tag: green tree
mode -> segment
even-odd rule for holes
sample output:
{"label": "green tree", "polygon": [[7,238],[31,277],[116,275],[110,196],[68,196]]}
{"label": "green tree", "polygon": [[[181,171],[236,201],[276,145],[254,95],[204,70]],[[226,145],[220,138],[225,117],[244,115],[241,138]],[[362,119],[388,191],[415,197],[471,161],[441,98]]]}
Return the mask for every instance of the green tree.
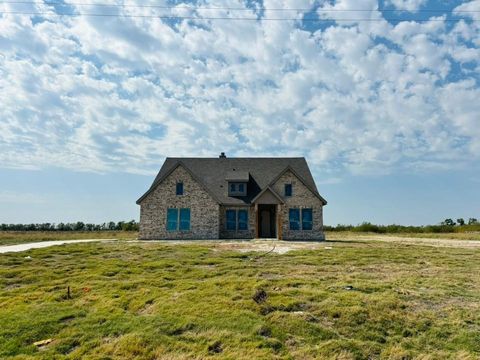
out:
{"label": "green tree", "polygon": [[72,228],[76,231],[84,231],[85,229],[85,225],[84,223],[79,221],[80,222],[78,222],[74,224],[74,228]]}
{"label": "green tree", "polygon": [[478,220],[475,218],[469,218],[468,221],[468,225],[474,225],[478,224]]}
{"label": "green tree", "polygon": [[465,222],[463,218],[459,218],[457,219],[457,223],[460,227],[461,226],[465,225]]}
{"label": "green tree", "polygon": [[454,221],[450,218],[445,219],[442,223],[442,225],[453,226],[455,225]]}

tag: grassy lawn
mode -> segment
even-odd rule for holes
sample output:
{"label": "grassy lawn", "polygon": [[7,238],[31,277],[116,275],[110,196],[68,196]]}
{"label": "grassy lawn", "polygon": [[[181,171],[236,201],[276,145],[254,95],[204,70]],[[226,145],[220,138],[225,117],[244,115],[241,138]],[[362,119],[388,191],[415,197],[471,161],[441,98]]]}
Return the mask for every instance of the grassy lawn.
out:
{"label": "grassy lawn", "polygon": [[[0,255],[0,358],[82,359],[183,359],[188,358],[267,359],[478,359],[480,355],[480,250],[471,249],[438,248],[376,242],[339,241],[326,243],[331,249],[293,251],[282,255],[274,253],[259,257],[260,253],[242,253],[221,249],[206,243],[178,245],[159,243],[89,243],[54,247]],[[251,298],[261,288],[267,293],[266,301],[258,304]],[[50,338],[54,341],[39,348],[32,343]],[[71,286],[71,300],[66,297],[66,287]]]}
{"label": "grassy lawn", "polygon": [[58,231],[49,231],[45,232],[37,231],[30,231],[26,232],[16,231],[0,231],[0,246],[5,245],[54,240],[88,239],[133,239],[137,238],[138,232],[114,231],[83,232],[65,231],[66,232]]}

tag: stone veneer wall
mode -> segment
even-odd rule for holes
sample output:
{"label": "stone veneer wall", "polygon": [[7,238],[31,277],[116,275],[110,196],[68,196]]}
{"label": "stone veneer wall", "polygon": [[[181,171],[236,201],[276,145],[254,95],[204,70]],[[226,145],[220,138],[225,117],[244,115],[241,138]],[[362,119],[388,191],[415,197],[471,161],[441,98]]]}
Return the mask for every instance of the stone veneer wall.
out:
{"label": "stone veneer wall", "polygon": [[[254,206],[220,206],[219,220],[220,230],[220,238],[225,239],[253,239],[255,236],[255,213]],[[248,230],[226,230],[226,210],[231,210],[236,210],[243,209],[248,210]]]}
{"label": "stone veneer wall", "polygon": [[[287,240],[324,240],[325,238],[323,230],[323,204],[291,171],[287,171],[277,180],[273,187],[273,188],[282,198],[286,202],[280,208],[282,223],[282,239]],[[313,222],[313,230],[289,230],[289,208],[312,208]],[[292,184],[292,197],[284,197],[284,186],[287,182]]]}
{"label": "stone veneer wall", "polygon": [[[219,239],[219,205],[188,172],[180,165],[140,203],[140,226],[139,239]],[[171,232],[166,230],[166,218],[167,208],[190,208],[191,217],[189,231],[175,231]],[[184,195],[176,196],[176,182],[183,182],[184,186]]]}

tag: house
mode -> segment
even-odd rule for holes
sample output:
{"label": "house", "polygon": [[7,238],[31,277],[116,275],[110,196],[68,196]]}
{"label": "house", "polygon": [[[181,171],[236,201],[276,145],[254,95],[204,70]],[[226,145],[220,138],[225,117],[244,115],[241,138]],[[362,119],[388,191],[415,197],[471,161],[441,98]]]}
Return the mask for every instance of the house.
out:
{"label": "house", "polygon": [[289,240],[323,240],[323,206],[327,204],[326,200],[319,194],[305,158],[229,158],[223,153],[217,158],[166,158],[164,163],[149,190],[137,200],[140,210],[140,239],[236,239],[273,238]]}

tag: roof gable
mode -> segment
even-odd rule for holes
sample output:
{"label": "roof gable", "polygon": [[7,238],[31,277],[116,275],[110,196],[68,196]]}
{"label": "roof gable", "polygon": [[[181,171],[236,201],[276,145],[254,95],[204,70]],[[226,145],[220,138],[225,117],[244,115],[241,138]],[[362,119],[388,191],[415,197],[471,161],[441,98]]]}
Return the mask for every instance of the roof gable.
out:
{"label": "roof gable", "polygon": [[274,185],[285,173],[289,171],[297,178],[301,181],[304,186],[308,188],[325,206],[328,202],[319,194],[317,189],[314,187],[312,188],[291,166],[287,166],[286,168],[275,177],[269,185],[269,187]]}
{"label": "roof gable", "polygon": [[[140,204],[143,199],[150,193],[160,184],[171,174],[179,167],[183,167],[195,181],[217,202],[219,202],[214,193],[210,192],[208,188],[202,181],[202,180],[197,177],[182,161],[178,160],[175,165],[171,167],[160,176],[159,178],[160,172],[157,176],[154,182],[147,192],[142,195],[135,203]],[[162,170],[165,165],[165,162],[161,169]]]}
{"label": "roof gable", "polygon": [[[262,199],[268,198],[275,199],[277,199],[275,203],[282,204],[284,203],[283,199],[278,195],[274,189],[269,186],[264,189],[253,199],[252,198],[252,203],[256,203],[263,204]],[[270,201],[266,203],[272,203]]]}

